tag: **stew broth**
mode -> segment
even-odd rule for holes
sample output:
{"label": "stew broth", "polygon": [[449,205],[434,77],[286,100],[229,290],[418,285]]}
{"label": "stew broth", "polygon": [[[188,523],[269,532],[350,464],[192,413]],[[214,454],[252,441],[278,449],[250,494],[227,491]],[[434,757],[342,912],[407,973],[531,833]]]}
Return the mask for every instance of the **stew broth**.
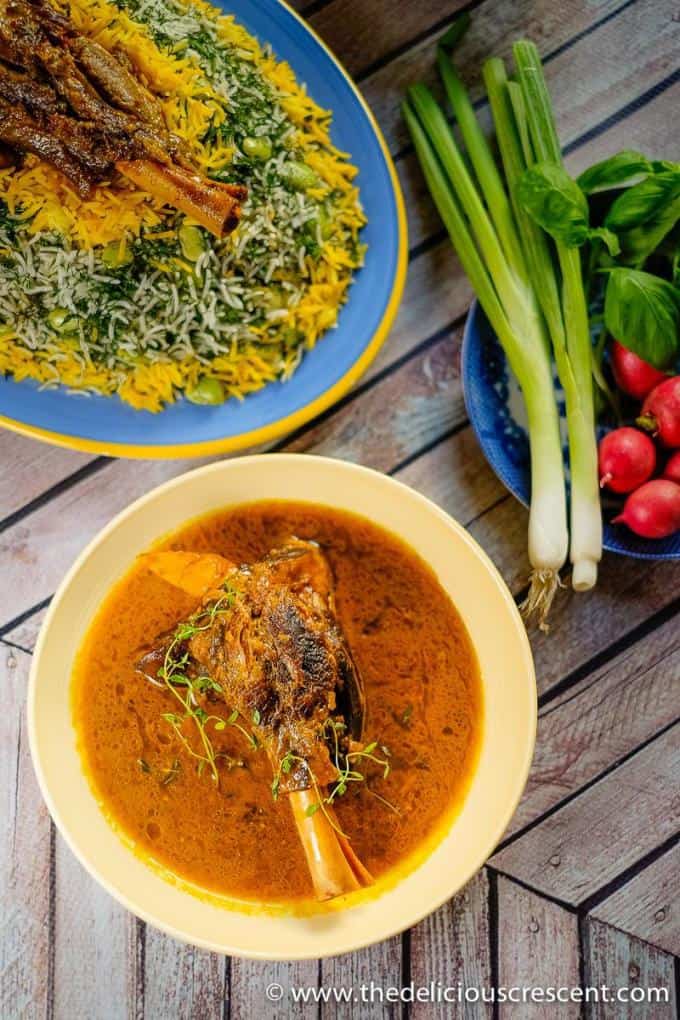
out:
{"label": "stew broth", "polygon": [[[427,565],[402,541],[361,517],[309,504],[270,502],[239,506],[190,523],[158,548],[220,553],[236,563],[251,562],[294,535],[319,542],[333,570],[338,617],[363,680],[367,700],[366,739],[389,749],[391,771],[385,780],[378,766],[334,802],[339,820],[361,860],[377,880],[409,859],[449,820],[463,798],[476,762],[482,722],[482,695],[475,654],[459,614]],[[85,769],[105,812],[142,852],[179,877],[214,893],[261,903],[294,903],[313,899],[311,881],[286,797],[272,799],[272,769],[263,750],[253,750],[234,726],[213,735],[213,744],[238,762],[233,768],[221,767],[219,786],[201,774],[162,714],[177,710],[172,693],[145,680],[134,668],[142,653],[195,609],[196,601],[153,574],[140,559],[106,598],[86,637],[75,666],[73,689],[74,718]],[[230,708],[217,702],[210,710],[226,719]]]}

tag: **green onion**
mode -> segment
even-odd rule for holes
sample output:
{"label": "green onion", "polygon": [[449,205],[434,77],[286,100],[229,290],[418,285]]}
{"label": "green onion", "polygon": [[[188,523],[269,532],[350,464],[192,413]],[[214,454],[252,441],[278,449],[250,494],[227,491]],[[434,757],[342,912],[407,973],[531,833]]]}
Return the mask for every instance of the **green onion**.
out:
{"label": "green onion", "polygon": [[[592,373],[592,350],[579,250],[558,241],[554,241],[561,278],[562,328],[550,328],[558,374],[565,394],[571,477],[570,556],[572,564],[572,585],[577,590],[588,590],[595,584],[602,551],[602,523],[599,492]],[[562,166],[562,155],[555,127],[550,98],[544,78],[539,54],[534,44],[528,41],[520,41],[513,48],[525,108],[528,131],[536,160]]]}
{"label": "green onion", "polygon": [[[412,86],[403,110],[430,191],[468,277],[520,383],[527,410],[530,436],[532,487],[528,545],[531,565],[531,604],[543,622],[559,582],[559,572],[565,560],[568,546],[564,470],[548,342],[535,295],[527,282],[528,274],[513,221],[511,206],[479,125],[469,113],[458,78],[444,69],[445,84],[453,106],[463,113],[464,133],[473,166],[481,186],[478,190],[461,156],[445,116],[425,86]],[[487,211],[484,199],[495,208]],[[446,66],[440,54],[440,70]]]}

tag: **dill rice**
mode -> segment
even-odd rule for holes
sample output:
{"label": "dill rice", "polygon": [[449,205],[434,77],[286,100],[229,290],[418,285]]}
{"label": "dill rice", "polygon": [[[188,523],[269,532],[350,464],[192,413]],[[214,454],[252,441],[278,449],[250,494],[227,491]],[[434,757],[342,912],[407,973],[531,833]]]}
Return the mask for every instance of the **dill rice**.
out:
{"label": "dill rice", "polygon": [[[50,387],[61,384],[78,391],[118,396],[134,408],[157,412],[207,376],[219,380],[226,396],[241,398],[274,380],[290,378],[306,351],[335,323],[355,271],[364,260],[360,232],[365,220],[353,181],[357,169],[329,141],[330,113],[322,110],[296,81],[290,66],[277,60],[230,17],[197,0],[54,0],[80,30],[110,49],[123,48],[141,80],[159,96],[169,129],[184,139],[199,170],[213,179],[247,184],[250,193],[235,233],[221,241],[125,180],[97,186],[91,198],[83,199],[56,169],[29,155],[20,168],[0,170],[0,372]],[[188,226],[193,230],[193,253],[182,243]]]}

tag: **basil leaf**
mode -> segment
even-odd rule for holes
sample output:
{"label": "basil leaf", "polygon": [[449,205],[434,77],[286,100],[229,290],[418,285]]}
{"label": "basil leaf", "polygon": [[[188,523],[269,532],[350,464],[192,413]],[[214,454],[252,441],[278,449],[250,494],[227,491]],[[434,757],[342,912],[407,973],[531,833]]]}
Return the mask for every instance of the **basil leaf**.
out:
{"label": "basil leaf", "polygon": [[634,265],[641,266],[651,254],[655,252],[666,236],[680,220],[680,172],[671,171],[660,173],[647,179],[618,197],[612,206],[605,220],[605,226],[618,232],[625,261]]}
{"label": "basil leaf", "polygon": [[667,171],[649,176],[642,181],[626,190],[614,200],[604,221],[605,227],[618,232],[642,225],[658,218],[663,212],[669,210],[680,197],[680,170],[676,171]]}
{"label": "basil leaf", "polygon": [[597,238],[601,239],[606,246],[610,255],[615,256],[619,255],[621,251],[620,243],[616,234],[605,227],[590,229],[588,235],[589,239],[593,239]]}
{"label": "basil leaf", "polygon": [[522,174],[517,191],[518,200],[529,215],[552,237],[570,247],[579,247],[589,238],[589,212],[586,198],[576,183],[563,168],[549,163],[537,163]]}
{"label": "basil leaf", "polygon": [[606,328],[613,337],[644,360],[660,369],[668,367],[679,354],[680,291],[667,281],[648,273],[628,268],[615,268],[609,272],[605,296],[604,319]]}
{"label": "basil leaf", "polygon": [[679,172],[680,170],[680,163],[664,160],[656,160],[651,162],[654,173],[660,173],[668,171]]}
{"label": "basil leaf", "polygon": [[625,150],[593,165],[581,174],[577,179],[577,183],[583,192],[587,195],[612,188],[623,186],[642,174],[653,172],[653,165],[644,155],[632,150]]}

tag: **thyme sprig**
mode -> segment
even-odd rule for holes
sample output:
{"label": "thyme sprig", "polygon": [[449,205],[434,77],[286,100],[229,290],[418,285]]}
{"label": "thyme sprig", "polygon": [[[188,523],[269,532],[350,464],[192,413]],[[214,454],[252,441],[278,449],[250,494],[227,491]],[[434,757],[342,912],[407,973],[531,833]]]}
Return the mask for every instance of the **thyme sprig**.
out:
{"label": "thyme sprig", "polygon": [[378,748],[378,741],[372,741],[362,749],[350,752],[342,752],[340,745],[340,737],[346,729],[345,722],[328,719],[326,723],[326,734],[331,728],[334,745],[334,763],[338,772],[338,777],[326,798],[328,803],[332,804],[337,797],[345,794],[351,782],[365,782],[365,775],[354,766],[354,762],[371,761],[383,769],[383,779],[387,779],[391,769],[389,761],[389,750],[383,745],[380,749],[386,758],[379,757],[374,753]]}
{"label": "thyme sprig", "polygon": [[310,817],[320,809],[326,817],[330,825],[341,835],[346,837],[346,835],[331,815],[328,809],[329,804],[328,797],[324,796],[313,771],[305,758],[295,754],[290,749],[281,760],[272,784],[272,798],[277,801],[281,779],[284,774],[289,774],[296,762],[305,766],[311,782],[312,787],[317,796],[317,801],[307,807],[305,814]]}
{"label": "thyme sprig", "polygon": [[[389,749],[383,745],[379,746],[377,741],[372,741],[363,748],[355,751],[344,752],[340,745],[340,738],[346,729],[346,725],[343,721],[328,719],[324,726],[323,733],[326,738],[332,736],[333,744],[333,762],[339,775],[328,791],[324,793],[307,759],[288,750],[280,762],[272,783],[272,798],[277,801],[282,777],[289,774],[296,763],[303,765],[308,773],[312,787],[317,795],[317,801],[309,805],[306,810],[306,815],[310,817],[320,810],[325,814],[332,827],[342,835],[346,835],[339,827],[329,811],[336,799],[346,793],[350,783],[365,782],[365,774],[356,767],[356,762],[371,761],[382,768],[382,778],[386,780],[391,770]],[[394,812],[399,813],[398,809],[385,798],[366,787],[371,793]],[[379,749],[385,757],[379,757],[375,752]]]}
{"label": "thyme sprig", "polygon": [[[183,709],[182,713],[168,712],[162,714],[162,719],[169,724],[188,754],[196,760],[199,774],[209,767],[213,781],[219,783],[218,760],[229,760],[229,756],[215,750],[207,728],[212,722],[214,730],[219,732],[231,726],[236,728],[245,736],[253,750],[259,747],[257,737],[238,722],[239,712],[234,709],[227,719],[206,712],[198,700],[210,692],[223,694],[223,687],[209,675],[190,676],[187,671],[191,658],[184,646],[196,634],[207,630],[212,626],[217,616],[225,614],[232,608],[238,591],[226,582],[223,586],[225,593],[209,606],[202,607],[186,620],[178,624],[166,651],[163,664],[157,674]],[[183,732],[184,724],[188,719],[192,721],[200,740],[201,750],[195,750]]]}

